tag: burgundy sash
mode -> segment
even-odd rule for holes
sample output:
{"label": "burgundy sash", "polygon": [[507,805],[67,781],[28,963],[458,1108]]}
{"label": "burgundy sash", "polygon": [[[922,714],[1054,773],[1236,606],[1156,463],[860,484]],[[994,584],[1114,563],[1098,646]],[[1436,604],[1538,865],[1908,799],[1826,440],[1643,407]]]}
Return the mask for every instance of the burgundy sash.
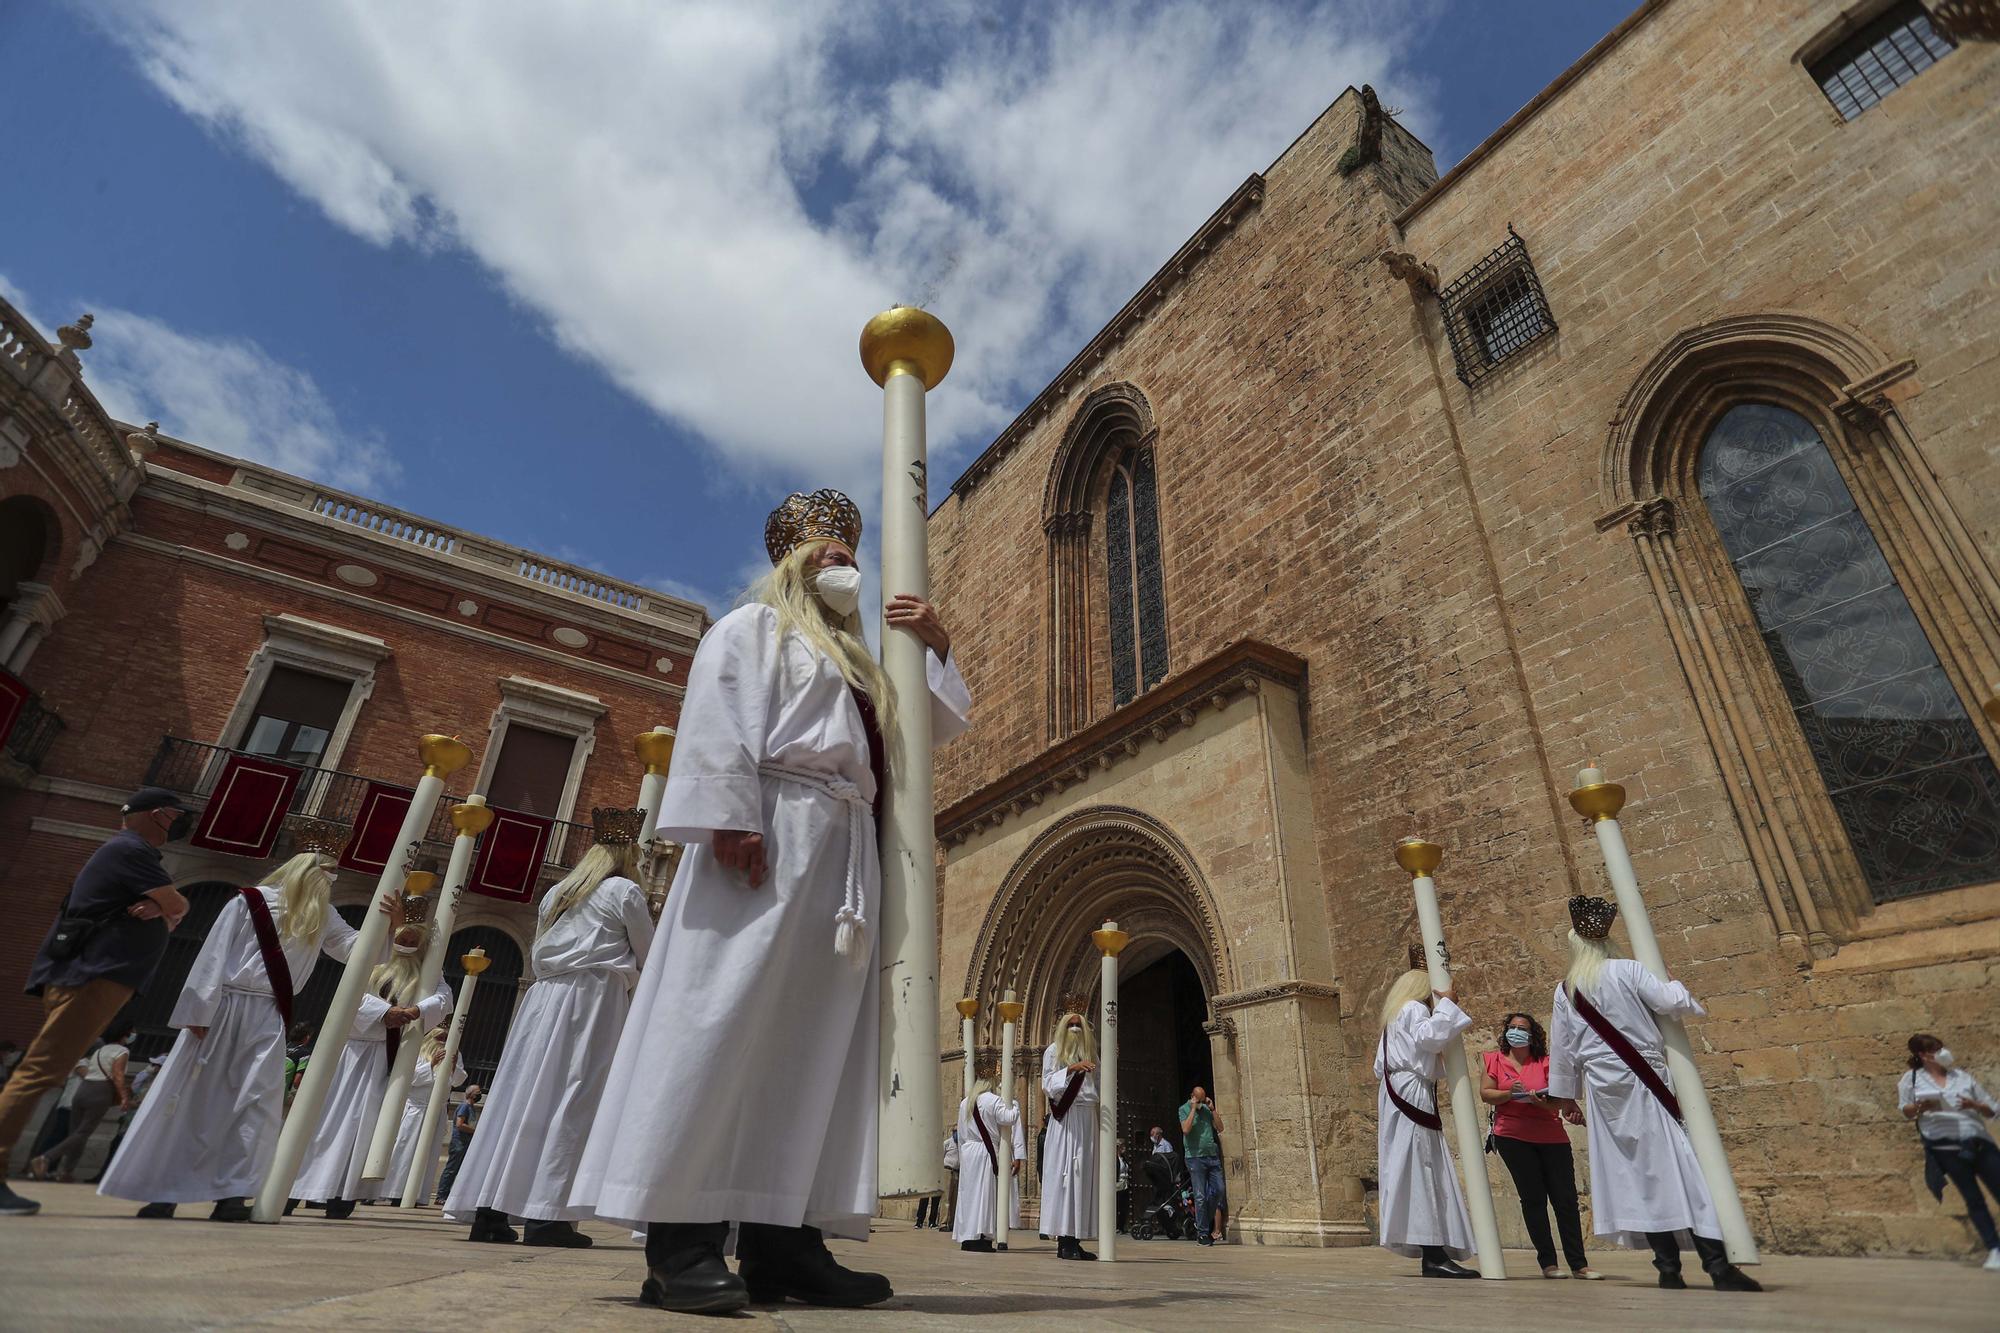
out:
{"label": "burgundy sash", "polygon": [[872,803],[873,809],[879,820],[882,801],[886,794],[885,743],[874,702],[865,691],[850,685],[850,692],[859,712],[869,744],[869,765],[876,784],[876,794]]}
{"label": "burgundy sash", "polygon": [[[385,1071],[393,1073],[400,1040],[400,1029],[390,1026],[386,1029],[385,1052],[386,1058]],[[379,997],[393,1005],[389,989],[385,989]]]}
{"label": "burgundy sash", "polygon": [[1683,1115],[1677,1099],[1672,1091],[1626,1037],[1580,992],[1572,988],[1571,998],[1578,1013],[1604,1041],[1620,1059],[1660,1102],[1676,1122],[1683,1122]]}
{"label": "burgundy sash", "polygon": [[1409,1120],[1424,1128],[1442,1131],[1442,1118],[1434,1112],[1422,1110],[1405,1100],[1395,1089],[1391,1075],[1394,1071],[1390,1063],[1387,1044],[1387,1033],[1385,1028],[1382,1045],[1383,1085],[1394,1107]]}
{"label": "burgundy sash", "polygon": [[269,906],[258,887],[246,887],[240,890],[254,931],[277,1009],[287,1035],[292,1025],[294,987],[289,968]]}
{"label": "burgundy sash", "polygon": [[980,1115],[975,1101],[971,1109],[971,1114],[976,1128],[989,1154],[990,1159],[997,1164],[999,1158],[992,1138]]}
{"label": "burgundy sash", "polygon": [[1061,1121],[1079,1094],[1086,1072],[1082,1070],[1071,1071],[1063,1096],[1050,1108],[1054,1120]]}

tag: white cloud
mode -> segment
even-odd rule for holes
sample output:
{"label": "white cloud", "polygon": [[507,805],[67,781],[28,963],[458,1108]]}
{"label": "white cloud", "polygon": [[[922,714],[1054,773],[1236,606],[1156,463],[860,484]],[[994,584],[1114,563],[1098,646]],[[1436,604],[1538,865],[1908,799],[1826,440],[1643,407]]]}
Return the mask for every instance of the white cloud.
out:
{"label": "white cloud", "polygon": [[959,365],[932,413],[933,446],[960,453],[982,443],[1246,175],[1265,166],[1347,83],[1374,82],[1423,124],[1421,90],[1399,75],[1394,34],[1408,13],[1361,3],[1105,4],[1086,8],[1028,5],[1011,18],[968,3],[659,3],[631,0],[554,7],[540,0],[244,6],[229,0],[90,0],[102,23],[173,103],[260,160],[339,225],[374,243],[460,247],[479,259],[563,346],[714,446],[720,466],[740,484],[836,482],[873,497],[880,407],[854,353],[861,323],[890,302],[924,297],[959,336]]}

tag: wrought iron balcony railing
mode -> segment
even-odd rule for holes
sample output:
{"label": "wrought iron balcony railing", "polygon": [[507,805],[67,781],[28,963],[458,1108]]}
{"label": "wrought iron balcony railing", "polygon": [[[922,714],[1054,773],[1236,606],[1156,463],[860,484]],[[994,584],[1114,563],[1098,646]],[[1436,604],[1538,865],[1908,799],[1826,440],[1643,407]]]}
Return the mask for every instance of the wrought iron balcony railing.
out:
{"label": "wrought iron balcony railing", "polygon": [[40,765],[57,736],[66,728],[62,719],[44,704],[39,695],[29,695],[6,741],[6,752],[29,770],[39,772]]}

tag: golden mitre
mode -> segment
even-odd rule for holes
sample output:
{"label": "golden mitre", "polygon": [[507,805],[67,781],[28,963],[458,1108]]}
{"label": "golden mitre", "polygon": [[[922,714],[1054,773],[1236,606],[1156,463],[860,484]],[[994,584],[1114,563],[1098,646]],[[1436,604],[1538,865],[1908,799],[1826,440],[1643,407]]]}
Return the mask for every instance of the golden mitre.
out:
{"label": "golden mitre", "polygon": [[988,1050],[979,1052],[976,1057],[974,1067],[975,1079],[997,1079],[999,1072],[999,1054]]}
{"label": "golden mitre", "polygon": [[832,488],[809,493],[793,493],[768,517],[765,534],[767,551],[773,564],[777,564],[802,543],[816,539],[840,540],[852,552],[858,551],[863,525],[859,510],[847,496]]}
{"label": "golden mitre", "polygon": [[1060,997],[1061,1012],[1066,1015],[1074,1013],[1089,1017],[1089,995],[1083,992],[1069,992]]}
{"label": "golden mitre", "polygon": [[597,807],[592,809],[593,840],[597,845],[616,846],[628,845],[639,841],[646,811],[638,808]]}

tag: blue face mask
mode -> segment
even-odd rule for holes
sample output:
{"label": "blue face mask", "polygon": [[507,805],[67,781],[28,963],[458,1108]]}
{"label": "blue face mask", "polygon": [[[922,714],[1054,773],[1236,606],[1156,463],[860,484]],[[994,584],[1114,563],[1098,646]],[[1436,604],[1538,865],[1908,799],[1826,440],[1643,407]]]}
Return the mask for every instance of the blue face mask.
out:
{"label": "blue face mask", "polygon": [[1505,1033],[1505,1039],[1508,1045],[1515,1047],[1522,1047],[1528,1045],[1531,1039],[1531,1033],[1525,1029],[1508,1028]]}

